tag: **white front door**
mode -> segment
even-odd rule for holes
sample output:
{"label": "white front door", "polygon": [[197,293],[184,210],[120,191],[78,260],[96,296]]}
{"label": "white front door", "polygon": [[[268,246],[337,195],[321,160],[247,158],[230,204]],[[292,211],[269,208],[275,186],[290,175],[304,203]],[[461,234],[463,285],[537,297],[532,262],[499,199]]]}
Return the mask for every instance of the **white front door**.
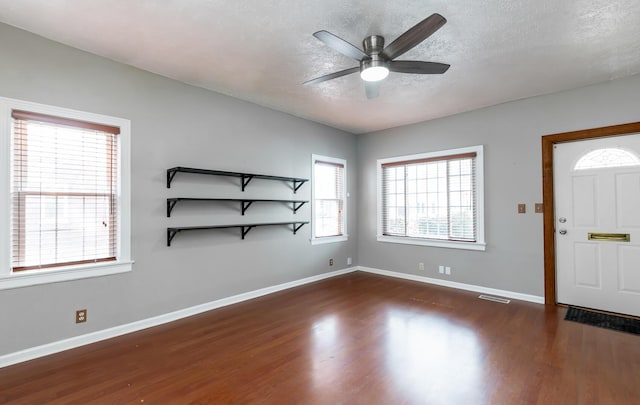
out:
{"label": "white front door", "polygon": [[564,143],[554,145],[554,184],[557,296],[560,303],[640,316],[640,134]]}

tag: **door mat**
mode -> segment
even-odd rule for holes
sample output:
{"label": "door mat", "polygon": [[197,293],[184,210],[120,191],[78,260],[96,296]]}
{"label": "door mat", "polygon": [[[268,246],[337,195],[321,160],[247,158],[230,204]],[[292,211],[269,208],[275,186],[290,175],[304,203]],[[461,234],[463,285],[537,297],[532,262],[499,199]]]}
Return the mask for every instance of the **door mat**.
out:
{"label": "door mat", "polygon": [[569,307],[565,316],[565,320],[581,323],[594,326],[633,334],[640,335],[640,320],[613,315],[590,311],[573,307]]}

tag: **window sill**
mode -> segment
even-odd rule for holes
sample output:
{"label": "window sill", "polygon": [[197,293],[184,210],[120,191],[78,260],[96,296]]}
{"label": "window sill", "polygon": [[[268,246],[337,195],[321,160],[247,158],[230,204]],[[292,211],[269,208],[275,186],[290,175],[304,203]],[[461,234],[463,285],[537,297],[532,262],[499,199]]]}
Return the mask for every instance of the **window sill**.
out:
{"label": "window sill", "polygon": [[405,237],[377,235],[377,241],[381,242],[405,244],[436,247],[459,249],[465,250],[486,251],[486,244],[478,242],[465,242],[451,241]]}
{"label": "window sill", "polygon": [[0,275],[0,290],[18,288],[60,282],[103,276],[128,272],[132,270],[133,261],[126,262],[115,262],[73,266],[58,269],[32,270],[23,271],[6,275]]}
{"label": "window sill", "polygon": [[314,245],[324,244],[331,243],[339,242],[348,240],[348,235],[344,235],[342,236],[330,237],[316,238],[312,238],[311,240],[311,244]]}

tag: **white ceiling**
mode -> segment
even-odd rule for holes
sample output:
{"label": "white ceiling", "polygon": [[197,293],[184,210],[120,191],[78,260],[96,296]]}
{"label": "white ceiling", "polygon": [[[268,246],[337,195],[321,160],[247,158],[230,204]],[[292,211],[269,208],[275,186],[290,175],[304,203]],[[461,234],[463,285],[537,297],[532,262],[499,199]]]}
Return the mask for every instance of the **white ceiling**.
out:
{"label": "white ceiling", "polygon": [[[355,133],[363,133],[431,119],[508,101],[582,86],[640,73],[640,1],[636,0],[388,0],[321,0],[269,0],[0,0],[0,21],[80,49],[187,83],[209,89]],[[301,86],[304,81],[358,64],[329,48],[312,36],[315,31],[324,29],[360,47],[364,36],[376,34],[384,36],[387,43],[435,11],[449,20],[445,26],[401,58],[449,63],[452,67],[443,75],[415,75],[392,73],[383,83],[379,98],[368,100],[358,73],[312,86]]]}

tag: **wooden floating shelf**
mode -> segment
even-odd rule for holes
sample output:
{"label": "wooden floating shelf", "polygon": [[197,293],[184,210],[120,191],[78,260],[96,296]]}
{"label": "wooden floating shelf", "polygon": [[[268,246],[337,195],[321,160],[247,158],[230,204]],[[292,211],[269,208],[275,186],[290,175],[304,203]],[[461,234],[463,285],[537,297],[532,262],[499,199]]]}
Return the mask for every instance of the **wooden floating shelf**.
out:
{"label": "wooden floating shelf", "polygon": [[216,202],[214,201],[229,202],[240,202],[242,215],[245,215],[246,211],[253,202],[270,202],[293,203],[292,207],[294,215],[308,201],[300,200],[265,199],[242,199],[220,198],[167,198],[167,217],[170,217],[173,209],[179,201],[209,201]]}
{"label": "wooden floating shelf", "polygon": [[292,182],[294,194],[308,179],[289,177],[245,173],[224,171],[203,169],[183,167],[175,167],[167,170],[167,188],[170,188],[172,180],[178,172],[183,173],[224,176],[236,177],[241,178],[241,184],[242,190],[243,192],[249,183],[253,178],[291,182]]}
{"label": "wooden floating shelf", "polygon": [[217,229],[232,228],[241,228],[241,234],[243,241],[247,234],[252,228],[260,226],[272,226],[293,225],[293,234],[295,235],[302,226],[309,223],[309,221],[293,221],[291,222],[262,223],[254,224],[245,224],[223,225],[202,226],[186,227],[179,227],[167,228],[167,246],[171,246],[171,242],[178,233],[184,231]]}

